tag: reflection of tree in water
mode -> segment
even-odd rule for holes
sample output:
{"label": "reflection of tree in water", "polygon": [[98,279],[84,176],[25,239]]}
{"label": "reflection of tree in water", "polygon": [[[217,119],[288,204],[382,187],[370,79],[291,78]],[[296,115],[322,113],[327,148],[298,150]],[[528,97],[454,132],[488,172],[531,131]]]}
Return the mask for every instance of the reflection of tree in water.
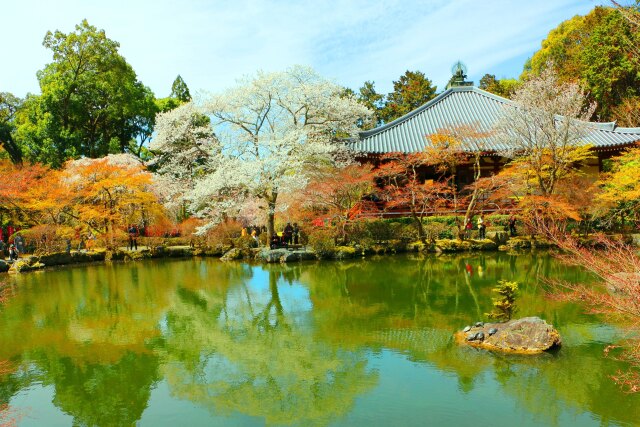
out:
{"label": "reflection of tree in water", "polygon": [[161,264],[103,266],[99,268],[79,268],[49,272],[47,286],[38,286],[38,275],[24,275],[20,287],[27,290],[16,297],[0,313],[0,343],[0,358],[11,358],[17,371],[5,379],[0,376],[0,402],[8,402],[16,392],[36,382],[54,386],[54,404],[73,417],[76,425],[131,425],[137,421],[146,407],[153,385],[158,379],[158,358],[151,348],[159,339],[163,314],[172,303],[171,298],[179,284],[161,279],[180,277],[180,290],[205,289],[209,287],[226,289],[229,285],[247,277],[248,266],[240,267],[241,272],[231,268],[201,267],[201,275],[193,274],[195,263],[166,263]]}
{"label": "reflection of tree in water", "polygon": [[174,395],[199,403],[215,412],[230,413],[236,411],[252,416],[263,417],[268,424],[323,425],[346,414],[352,406],[356,397],[370,389],[377,381],[377,375],[367,370],[366,361],[363,352],[343,350],[318,341],[309,326],[284,310],[278,285],[297,273],[284,267],[268,267],[268,286],[262,294],[257,287],[236,288],[226,293],[200,293],[200,303],[194,303],[193,299],[182,298],[168,317],[164,346],[167,354],[165,376]]}
{"label": "reflection of tree in water", "polygon": [[[602,396],[618,396],[615,401],[620,401],[620,392],[608,377],[615,370],[610,361],[603,360],[601,350],[571,347],[563,348],[559,354],[530,357],[504,356],[459,346],[451,341],[452,333],[477,319],[478,304],[483,312],[490,308],[491,289],[499,279],[515,280],[522,283],[520,316],[538,315],[561,327],[584,317],[579,307],[546,300],[540,296],[539,277],[563,277],[573,281],[592,280],[583,272],[555,262],[546,254],[519,256],[504,254],[470,254],[464,256],[387,258],[378,262],[350,262],[318,265],[305,270],[300,279],[309,286],[314,307],[314,317],[323,337],[354,347],[389,348],[401,351],[412,359],[435,365],[441,371],[455,373],[461,391],[468,393],[475,389],[478,378],[493,372],[506,394],[515,396],[520,404],[546,424],[554,424],[565,411],[588,412],[605,420],[624,422],[640,419],[640,405],[635,397],[624,402],[628,410],[620,417],[620,409],[606,403],[611,401]],[[589,340],[590,327],[579,338]],[[466,263],[473,267],[473,275],[467,274]],[[483,266],[483,276],[478,274],[478,266]]]}
{"label": "reflection of tree in water", "polygon": [[47,373],[43,379],[45,384],[55,384],[55,395],[53,403],[63,411],[74,417],[74,425],[83,426],[131,426],[139,419],[147,405],[153,384],[158,380],[158,358],[150,354],[144,355],[129,353],[113,364],[100,364],[78,365],[75,361],[68,358],[50,357],[44,356],[41,360],[42,367]]}
{"label": "reflection of tree in water", "polygon": [[[506,394],[516,397],[520,404],[539,419],[540,423],[546,425],[560,425],[561,415],[567,411],[573,415],[578,415],[590,412],[590,417],[597,416],[602,425],[616,424],[635,425],[640,419],[640,396],[626,395],[620,398],[620,391],[610,377],[616,369],[609,360],[602,357],[602,345],[585,344],[577,347],[566,347],[556,354],[545,354],[534,357],[496,355],[492,356],[495,378],[501,385]],[[619,396],[612,400],[612,396]]]}

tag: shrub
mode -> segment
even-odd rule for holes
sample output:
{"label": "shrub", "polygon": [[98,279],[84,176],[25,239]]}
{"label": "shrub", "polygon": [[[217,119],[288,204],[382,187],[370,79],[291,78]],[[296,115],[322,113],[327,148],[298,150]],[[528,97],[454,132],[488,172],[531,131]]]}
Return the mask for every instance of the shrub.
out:
{"label": "shrub", "polygon": [[228,220],[219,224],[208,231],[205,236],[206,245],[211,247],[222,246],[233,246],[233,239],[240,237],[243,226],[239,221]]}
{"label": "shrub", "polygon": [[312,232],[309,236],[309,244],[318,257],[323,258],[329,257],[333,255],[336,246],[335,243],[334,231],[332,229],[318,228]]}
{"label": "shrub", "polygon": [[333,255],[335,259],[349,259],[354,258],[356,254],[356,250],[354,247],[348,246],[339,246],[335,247]]}
{"label": "shrub", "polygon": [[500,280],[497,287],[493,288],[492,291],[498,294],[500,297],[492,299],[494,308],[492,312],[484,314],[489,318],[503,321],[510,320],[512,316],[517,310],[515,300],[517,294],[518,288],[517,282],[512,282],[504,280]]}

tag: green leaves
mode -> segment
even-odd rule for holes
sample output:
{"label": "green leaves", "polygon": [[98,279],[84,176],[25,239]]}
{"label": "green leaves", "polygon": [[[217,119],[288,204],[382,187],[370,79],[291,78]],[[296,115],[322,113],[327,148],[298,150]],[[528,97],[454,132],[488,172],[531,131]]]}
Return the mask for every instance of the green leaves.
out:
{"label": "green leaves", "polygon": [[53,52],[53,61],[37,73],[42,95],[30,97],[25,104],[25,110],[21,115],[16,135],[25,156],[32,161],[39,161],[58,167],[67,159],[79,156],[95,158],[112,153],[124,152],[131,148],[131,140],[147,140],[152,132],[156,110],[153,93],[139,81],[133,69],[118,52],[119,44],[107,38],[104,30],[99,30],[84,20],[73,32],[66,34],[59,31],[47,33],[42,44]]}

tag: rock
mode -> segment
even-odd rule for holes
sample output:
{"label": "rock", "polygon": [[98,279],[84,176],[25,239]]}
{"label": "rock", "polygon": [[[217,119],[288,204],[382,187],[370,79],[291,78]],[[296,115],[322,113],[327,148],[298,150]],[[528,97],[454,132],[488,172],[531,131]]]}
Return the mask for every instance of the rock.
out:
{"label": "rock", "polygon": [[9,270],[10,266],[5,260],[0,260],[0,272],[6,272]]}
{"label": "rock", "polygon": [[255,254],[255,261],[266,263],[278,263],[282,261],[280,260],[290,252],[286,249],[272,249],[264,248]]}
{"label": "rock", "polygon": [[255,252],[254,258],[256,261],[266,263],[294,262],[306,260],[313,260],[317,259],[315,253],[309,251],[301,250],[290,251],[290,250],[282,248],[278,249],[270,249],[264,248]]}
{"label": "rock", "polygon": [[463,333],[464,331],[465,333],[471,330],[471,326],[467,326],[463,329]]}
{"label": "rock", "polygon": [[504,231],[489,231],[486,235],[488,239],[492,240],[497,245],[504,245],[507,241],[509,237],[509,236],[508,232]]}
{"label": "rock", "polygon": [[285,263],[301,261],[308,260],[315,260],[316,258],[315,253],[301,250],[297,250],[295,251],[287,251],[288,253],[282,257],[281,257],[280,261]]}
{"label": "rock", "polygon": [[483,327],[484,325],[484,323],[482,322],[476,322],[474,326],[477,327]]}
{"label": "rock", "polygon": [[232,248],[227,252],[219,259],[222,261],[229,261],[238,260],[243,258],[243,255],[241,249],[237,248]]}
{"label": "rock", "polygon": [[632,234],[630,235],[631,243],[632,244],[637,247],[640,247],[640,234]]}
{"label": "rock", "polygon": [[493,351],[524,354],[536,354],[562,345],[560,336],[555,328],[538,317],[527,317],[521,319],[511,320],[504,323],[484,323],[481,330],[474,333],[472,339],[464,330],[456,333],[455,337],[458,342]]}

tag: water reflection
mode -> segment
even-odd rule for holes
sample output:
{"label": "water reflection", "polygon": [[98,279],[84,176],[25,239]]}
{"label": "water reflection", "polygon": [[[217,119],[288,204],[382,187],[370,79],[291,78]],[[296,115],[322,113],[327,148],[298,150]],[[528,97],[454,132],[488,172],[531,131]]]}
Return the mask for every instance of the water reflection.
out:
{"label": "water reflection", "polygon": [[[76,425],[130,425],[141,419],[149,405],[166,405],[166,399],[186,400],[208,410],[212,420],[254,420],[255,424],[304,425],[356,424],[364,412],[379,422],[407,418],[384,378],[400,377],[400,369],[419,369],[430,375],[431,384],[415,383],[416,395],[426,387],[452,407],[447,419],[455,416],[454,410],[492,389],[493,399],[514,404],[496,405],[487,413],[494,425],[531,424],[565,425],[586,414],[591,423],[633,423],[640,418],[640,399],[622,394],[608,378],[620,365],[602,358],[601,350],[615,338],[615,330],[598,326],[598,320],[583,314],[578,307],[542,299],[541,276],[588,282],[590,278],[578,270],[564,267],[543,254],[524,256],[495,254],[442,257],[394,257],[339,263],[316,263],[266,267],[206,260],[170,261],[83,267],[15,277],[17,292],[0,313],[0,360],[11,360],[17,369],[0,379],[0,404],[11,404],[34,387],[52,385],[54,406],[73,417]],[[455,330],[482,317],[491,307],[491,288],[499,278],[521,282],[520,315],[538,315],[553,322],[567,339],[559,352],[538,357],[500,356],[455,345],[450,338]],[[424,405],[411,409],[417,422],[429,416]],[[169,397],[151,399],[160,384],[169,389]],[[29,419],[43,422],[35,405]],[[461,414],[454,424],[463,425],[469,420]],[[192,415],[185,411],[180,420],[188,421]],[[163,419],[147,419],[152,424],[162,424]],[[445,393],[451,380],[457,386]]]}

